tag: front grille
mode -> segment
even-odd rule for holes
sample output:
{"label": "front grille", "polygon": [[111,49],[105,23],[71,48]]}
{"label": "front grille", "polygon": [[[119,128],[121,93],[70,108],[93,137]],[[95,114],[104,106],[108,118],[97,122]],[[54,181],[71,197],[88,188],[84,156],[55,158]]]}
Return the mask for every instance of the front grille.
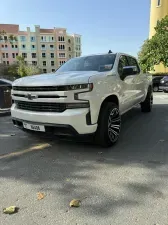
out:
{"label": "front grille", "polygon": [[23,91],[26,92],[26,91],[30,92],[28,91],[32,92],[30,91],[35,92],[40,92],[55,91],[64,91],[66,90],[66,86],[44,86],[30,87],[26,86],[28,87],[22,86],[13,86],[13,90],[19,91]]}
{"label": "front grille", "polygon": [[64,103],[54,103],[38,102],[33,102],[19,101],[15,101],[16,104],[18,109],[29,110],[29,111],[44,112],[62,112],[66,110],[66,104]]}

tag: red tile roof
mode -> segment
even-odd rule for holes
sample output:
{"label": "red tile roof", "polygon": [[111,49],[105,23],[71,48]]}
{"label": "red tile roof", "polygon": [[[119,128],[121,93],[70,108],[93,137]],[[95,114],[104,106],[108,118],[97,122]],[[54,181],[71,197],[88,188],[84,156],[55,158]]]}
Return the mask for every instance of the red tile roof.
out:
{"label": "red tile roof", "polygon": [[18,33],[19,29],[19,25],[7,24],[0,24],[0,31],[4,31],[3,30],[7,33],[14,33],[14,34]]}
{"label": "red tile roof", "polygon": [[52,29],[42,29],[44,28],[40,29],[40,33],[54,33],[54,30]]}
{"label": "red tile roof", "polygon": [[18,34],[21,35],[19,34],[23,34],[27,35],[27,32],[25,31],[19,31]]}

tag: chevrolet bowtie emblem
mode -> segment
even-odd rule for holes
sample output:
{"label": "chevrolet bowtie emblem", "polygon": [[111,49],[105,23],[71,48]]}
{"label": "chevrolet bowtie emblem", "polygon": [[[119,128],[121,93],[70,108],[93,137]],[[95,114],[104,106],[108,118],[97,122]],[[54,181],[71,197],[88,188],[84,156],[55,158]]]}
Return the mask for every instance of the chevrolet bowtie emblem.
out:
{"label": "chevrolet bowtie emblem", "polygon": [[27,98],[29,99],[27,100],[32,100],[38,98],[38,96],[37,95],[33,95],[30,93],[24,96]]}

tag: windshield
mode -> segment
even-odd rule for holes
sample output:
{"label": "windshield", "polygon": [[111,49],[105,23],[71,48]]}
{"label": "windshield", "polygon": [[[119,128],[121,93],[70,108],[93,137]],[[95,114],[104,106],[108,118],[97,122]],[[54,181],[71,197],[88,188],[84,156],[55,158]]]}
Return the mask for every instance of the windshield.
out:
{"label": "windshield", "polygon": [[83,57],[75,58],[71,59],[68,61],[57,70],[56,72],[60,72],[77,71],[97,71],[99,72],[110,71],[113,67],[116,55],[114,54],[108,54],[104,55],[98,55]]}

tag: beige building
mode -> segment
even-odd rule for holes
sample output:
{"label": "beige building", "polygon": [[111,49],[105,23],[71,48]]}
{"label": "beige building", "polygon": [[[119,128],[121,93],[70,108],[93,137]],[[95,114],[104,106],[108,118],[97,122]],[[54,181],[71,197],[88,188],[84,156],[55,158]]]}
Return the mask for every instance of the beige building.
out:
{"label": "beige building", "polygon": [[[151,38],[155,33],[155,29],[154,29],[156,26],[158,21],[165,17],[167,14],[168,16],[168,0],[151,0],[151,4],[150,19],[150,27],[149,38]],[[166,68],[161,64],[156,66],[155,67],[155,72],[168,72],[168,68]]]}
{"label": "beige building", "polygon": [[[19,25],[5,24],[0,24],[0,30],[6,30],[6,36],[13,33],[17,37],[18,41],[13,45],[17,47],[17,53],[25,58],[25,62],[28,64],[36,65],[42,69],[44,73],[48,72],[52,72],[71,58],[81,56],[81,35],[73,34],[67,34],[66,28],[62,28],[44,29],[39,26],[35,26],[35,30],[33,33],[28,26],[26,31],[19,31]],[[16,61],[16,54],[13,59],[14,48],[12,48],[9,42],[7,48],[4,48],[5,45],[5,41],[0,41],[0,57],[1,63],[7,64],[11,64]],[[5,59],[3,57],[5,53]]]}

